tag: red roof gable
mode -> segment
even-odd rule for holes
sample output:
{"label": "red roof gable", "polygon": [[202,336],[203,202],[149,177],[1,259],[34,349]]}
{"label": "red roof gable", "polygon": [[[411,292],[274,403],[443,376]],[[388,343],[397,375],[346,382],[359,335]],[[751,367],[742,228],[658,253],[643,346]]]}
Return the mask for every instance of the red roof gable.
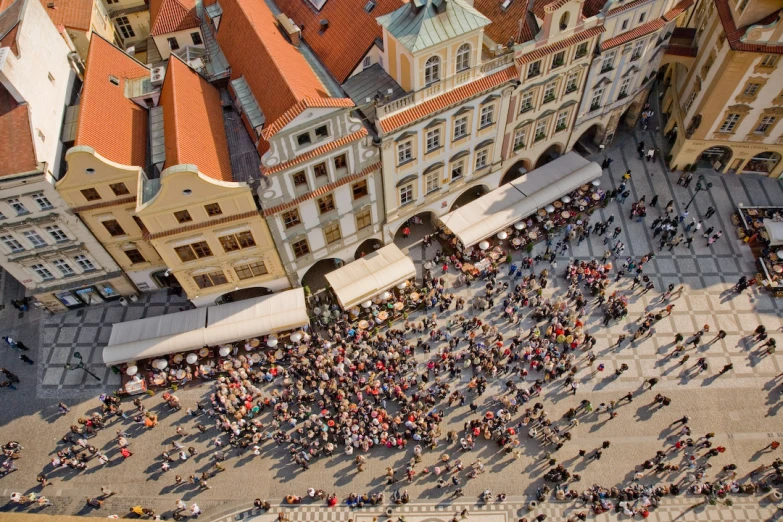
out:
{"label": "red roof gable", "polygon": [[18,104],[9,92],[0,83],[0,176],[34,171],[38,168],[29,117],[28,104]]}
{"label": "red roof gable", "polygon": [[529,53],[523,55],[515,61],[520,65],[536,61],[551,53],[558,52],[578,43],[604,32],[605,30],[604,26],[596,26],[580,32],[558,42],[538,48]]}
{"label": "red roof gable", "polygon": [[518,43],[532,40],[535,36],[534,32],[528,20],[527,0],[513,0],[506,10],[502,8],[502,2],[497,0],[474,0],[474,7],[493,22],[484,28],[484,33],[497,44],[506,45],[511,39]]}
{"label": "red roof gable", "polygon": [[744,43],[741,40],[748,28],[737,28],[731,12],[731,8],[728,3],[728,0],[715,0],[715,2],[720,20],[723,26],[725,34],[730,46],[733,50],[740,51],[753,52],[769,54],[783,54],[783,46],[779,45],[762,45],[754,43]]}
{"label": "red roof gable", "polygon": [[[87,31],[91,28],[93,5],[93,0],[39,0],[55,26],[62,25],[65,27],[82,31]],[[47,7],[52,3],[55,7]]]}
{"label": "red roof gable", "polygon": [[151,0],[150,5],[150,20],[151,26],[150,35],[156,36],[199,27],[200,22],[196,14],[195,3],[193,0]]}

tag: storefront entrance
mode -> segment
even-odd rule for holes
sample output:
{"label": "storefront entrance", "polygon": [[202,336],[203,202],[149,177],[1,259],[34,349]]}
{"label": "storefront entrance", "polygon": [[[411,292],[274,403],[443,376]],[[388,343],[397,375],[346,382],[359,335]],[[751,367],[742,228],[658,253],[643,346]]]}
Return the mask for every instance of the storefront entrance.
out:
{"label": "storefront entrance", "polygon": [[69,309],[74,309],[99,304],[105,302],[119,299],[122,296],[109,284],[106,283],[102,284],[98,284],[75,290],[55,293],[55,297],[65,306]]}
{"label": "storefront entrance", "polygon": [[781,155],[775,152],[764,152],[755,156],[744,165],[742,173],[769,174],[777,165],[781,159]]}

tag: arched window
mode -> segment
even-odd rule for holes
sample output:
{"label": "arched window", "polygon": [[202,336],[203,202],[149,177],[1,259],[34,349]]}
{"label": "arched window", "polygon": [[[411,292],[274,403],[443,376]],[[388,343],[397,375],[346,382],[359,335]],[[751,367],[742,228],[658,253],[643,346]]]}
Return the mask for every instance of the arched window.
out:
{"label": "arched window", "polygon": [[436,82],[440,81],[440,58],[437,56],[432,56],[426,61],[425,68],[425,80],[426,86]]}
{"label": "arched window", "polygon": [[457,51],[456,58],[456,71],[458,72],[463,71],[469,69],[470,65],[470,45],[466,43],[460,46]]}
{"label": "arched window", "polygon": [[563,31],[568,28],[569,18],[569,12],[566,12],[561,16],[559,26],[561,31]]}

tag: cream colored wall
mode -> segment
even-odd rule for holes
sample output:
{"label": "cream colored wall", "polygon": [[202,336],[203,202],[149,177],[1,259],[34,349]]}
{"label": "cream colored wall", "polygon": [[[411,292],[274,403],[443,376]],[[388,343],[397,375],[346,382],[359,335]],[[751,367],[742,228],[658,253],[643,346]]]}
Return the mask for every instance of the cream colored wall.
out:
{"label": "cream colored wall", "polygon": [[[214,180],[197,172],[194,165],[180,165],[164,171],[161,176],[161,186],[156,196],[146,203],[137,205],[137,214],[143,221],[152,235],[186,227],[190,229],[150,240],[190,298],[203,300],[204,295],[220,295],[238,288],[261,286],[265,283],[286,276],[266,222],[258,211],[250,187],[243,183],[223,182]],[[257,245],[228,253],[224,252],[218,237],[246,230],[250,230]],[[206,241],[213,255],[183,263],[173,248],[199,241]],[[268,274],[240,281],[233,269],[234,265],[250,263],[263,260]],[[193,275],[212,271],[222,270],[228,282],[222,285],[200,289],[193,280]],[[226,222],[199,227],[203,224],[223,218],[254,211],[252,216]],[[208,217],[203,205],[218,202],[223,213],[217,217]],[[189,210],[192,222],[179,224],[174,216],[174,211]],[[192,191],[186,196],[184,191]]]}
{"label": "cream colored wall", "polygon": [[[152,37],[163,60],[169,59],[171,52],[168,42],[168,38],[177,38],[180,50],[189,45],[204,48],[203,38],[200,28],[194,28],[190,29],[161,35]],[[190,35],[195,32],[198,32],[202,37],[202,45],[195,45]]]}
{"label": "cream colored wall", "polygon": [[413,55],[413,60],[414,70],[412,71],[413,83],[413,89],[418,90],[426,87],[425,78],[425,65],[427,60],[431,57],[436,55],[440,57],[441,62],[440,67],[440,76],[441,80],[456,74],[456,53],[458,48],[467,42],[471,47],[471,57],[470,66],[473,67],[480,63],[481,51],[481,36],[483,31],[478,30],[458,38],[450,40],[440,45],[429,48]]}

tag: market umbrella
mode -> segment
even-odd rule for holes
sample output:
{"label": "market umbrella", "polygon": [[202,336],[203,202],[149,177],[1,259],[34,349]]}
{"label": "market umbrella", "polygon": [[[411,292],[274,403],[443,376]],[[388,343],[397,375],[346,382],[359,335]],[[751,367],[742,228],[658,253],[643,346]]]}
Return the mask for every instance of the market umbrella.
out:
{"label": "market umbrella", "polygon": [[273,347],[277,346],[278,342],[278,340],[274,338],[269,338],[266,343],[268,347]]}
{"label": "market umbrella", "polygon": [[482,250],[487,250],[489,247],[490,246],[488,241],[481,241],[479,244],[479,248]]}
{"label": "market umbrella", "polygon": [[381,297],[383,301],[389,300],[392,296],[390,292],[387,291],[383,293]]}
{"label": "market umbrella", "polygon": [[362,307],[366,309],[371,307],[372,305],[372,301],[369,300],[362,303]]}
{"label": "market umbrella", "polygon": [[546,206],[545,209],[547,213],[551,213],[555,211],[555,207],[552,205],[550,204]]}
{"label": "market umbrella", "polygon": [[165,369],[168,365],[167,361],[163,359],[159,359],[154,365],[157,369],[161,370]]}
{"label": "market umbrella", "polygon": [[294,332],[290,337],[291,341],[295,343],[299,343],[302,339],[302,334],[299,332]]}
{"label": "market umbrella", "polygon": [[570,197],[569,196],[565,196],[561,198],[561,200],[564,204],[568,204],[572,201]]}
{"label": "market umbrella", "polygon": [[596,179],[597,180],[593,180],[592,183],[593,186],[596,187],[600,186],[601,183],[600,180]]}
{"label": "market umbrella", "polygon": [[505,240],[508,236],[508,235],[505,231],[501,231],[501,232],[497,234],[498,239],[503,240]]}
{"label": "market umbrella", "polygon": [[228,346],[222,346],[219,350],[220,357],[221,356],[226,356],[231,352],[231,348]]}
{"label": "market umbrella", "polygon": [[404,290],[407,286],[407,281],[405,281],[396,286],[400,290]]}
{"label": "market umbrella", "polygon": [[188,364],[194,364],[197,362],[198,358],[197,354],[193,353],[191,353],[187,355],[186,360]]}
{"label": "market umbrella", "polygon": [[517,230],[523,230],[526,228],[526,224],[523,222],[521,221],[514,224],[514,228]]}
{"label": "market umbrella", "polygon": [[138,367],[135,365],[130,365],[126,370],[126,374],[130,376],[131,376],[135,375],[138,371]]}

